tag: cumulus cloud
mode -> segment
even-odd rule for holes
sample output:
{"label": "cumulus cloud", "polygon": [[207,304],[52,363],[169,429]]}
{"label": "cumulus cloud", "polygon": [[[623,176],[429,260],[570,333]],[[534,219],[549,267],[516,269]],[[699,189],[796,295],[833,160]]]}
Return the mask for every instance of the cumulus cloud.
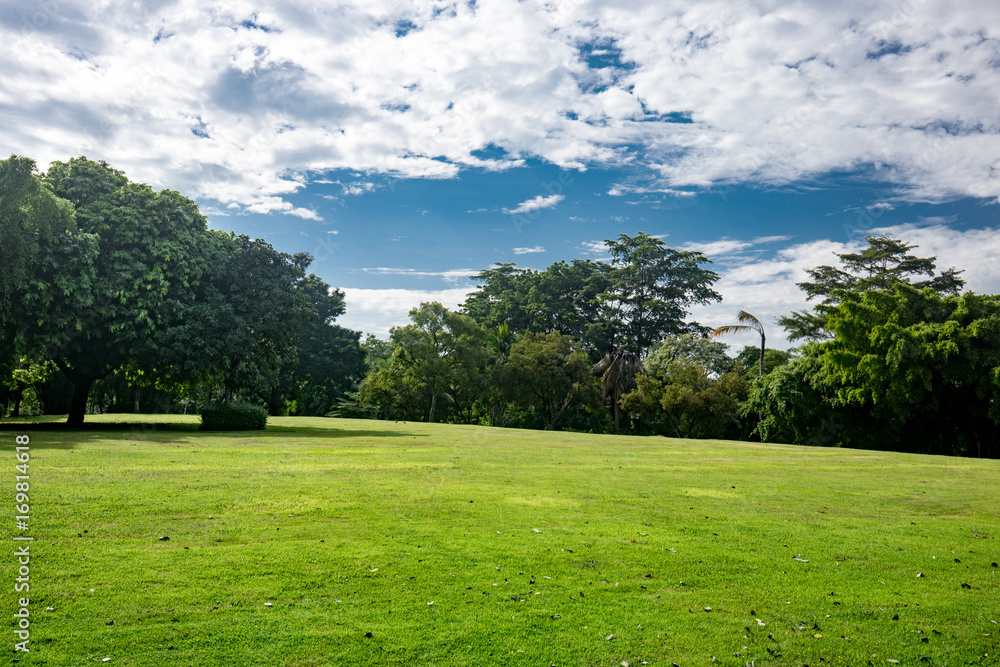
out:
{"label": "cumulus cloud", "polygon": [[[570,170],[610,164],[632,168],[635,177],[609,194],[660,193],[680,198],[715,183],[785,183],[837,171],[858,171],[896,185],[898,199],[936,201],[961,196],[1000,198],[1000,130],[995,91],[1000,89],[999,3],[965,1],[798,3],[662,0],[486,0],[479,2],[348,0],[319,5],[301,0],[237,0],[218,5],[186,0],[163,3],[108,2],[76,4],[8,0],[0,14],[0,114],[0,150],[33,156],[42,164],[80,154],[109,161],[136,179],[241,210],[315,217],[310,210],[279,203],[311,181],[337,169],[414,178],[453,178],[469,167],[503,171],[535,159]],[[536,210],[559,202],[542,194],[512,210]],[[345,195],[366,192],[361,183],[346,188]]]}
{"label": "cumulus cloud", "polygon": [[503,209],[504,214],[520,214],[547,208],[552,208],[565,199],[564,195],[555,194],[549,196],[539,195],[523,202],[513,209]]}

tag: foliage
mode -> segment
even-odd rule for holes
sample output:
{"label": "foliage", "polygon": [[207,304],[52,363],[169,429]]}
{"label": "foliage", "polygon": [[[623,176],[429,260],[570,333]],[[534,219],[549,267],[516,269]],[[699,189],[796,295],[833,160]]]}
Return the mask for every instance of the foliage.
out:
{"label": "foliage", "polygon": [[43,407],[39,402],[38,393],[41,386],[58,371],[54,364],[48,361],[37,363],[26,357],[21,357],[7,379],[0,384],[0,392],[4,405],[0,412],[0,416],[6,416],[8,403],[10,415],[15,416],[41,414]]}
{"label": "foliage", "polygon": [[[734,366],[743,369],[745,377],[749,383],[754,378],[759,376],[759,364],[760,352],[759,348],[753,345],[745,345],[736,356]],[[777,368],[787,363],[792,359],[793,355],[791,351],[768,348],[764,354],[764,375],[769,374]]]}
{"label": "foliage", "polygon": [[741,403],[747,396],[747,384],[737,372],[727,372],[716,378],[710,377],[708,369],[691,359],[677,359],[658,368],[658,375],[636,376],[636,388],[624,395],[621,401],[622,408],[644,421],[645,430],[680,438],[722,438],[741,429],[738,420]]}
{"label": "foliage", "polygon": [[201,412],[201,430],[217,430],[235,431],[262,430],[266,428],[268,417],[267,411],[263,407],[240,401],[221,401],[205,407]]}
{"label": "foliage", "polygon": [[733,369],[734,360],[727,355],[728,345],[698,334],[687,333],[667,337],[664,341],[653,346],[644,362],[646,370],[653,376],[662,377],[668,372],[668,367],[674,362],[684,361],[700,365],[710,376],[719,376]]}
{"label": "foliage", "polygon": [[741,309],[738,313],[737,320],[742,323],[739,325],[727,325],[719,327],[712,331],[709,337],[714,338],[721,335],[735,334],[755,332],[759,335],[761,340],[758,361],[758,373],[760,376],[764,375],[764,370],[766,346],[766,338],[763,323],[753,315]]}
{"label": "foliage", "polygon": [[700,265],[711,262],[706,256],[697,251],[679,251],[666,247],[660,239],[639,231],[635,236],[620,234],[617,240],[606,240],[612,259],[611,285],[599,298],[610,308],[614,347],[630,349],[641,358],[653,344],[670,335],[701,330],[697,324],[686,324],[684,320],[691,305],[721,300],[721,296],[711,288],[718,275]]}
{"label": "foliage", "polygon": [[12,156],[6,160],[0,160],[0,302],[0,376],[6,375],[15,360],[25,354],[36,357],[41,348],[56,341],[57,333],[73,326],[71,311],[88,307],[92,297],[90,292],[97,238],[80,232],[75,224],[73,204],[56,196],[35,172],[35,162],[25,157]]}
{"label": "foliage", "polygon": [[390,341],[378,338],[370,333],[361,344],[362,351],[364,352],[364,363],[366,368],[371,369],[388,362],[392,355],[392,345]]}
{"label": "foliage", "polygon": [[487,269],[472,277],[482,283],[476,291],[468,296],[463,306],[464,312],[491,331],[496,333],[502,325],[507,327],[507,336],[515,337],[526,332],[546,333],[554,332],[569,336],[581,341],[588,354],[595,358],[603,355],[610,345],[610,335],[606,309],[598,296],[609,288],[611,268],[606,264],[589,260],[573,260],[573,263],[557,262],[541,272],[528,269],[519,269],[512,263],[498,263],[495,268]]}
{"label": "foliage", "polygon": [[487,332],[468,316],[450,311],[438,302],[424,303],[410,311],[411,324],[391,330],[392,357],[388,362],[377,365],[362,383],[359,393],[362,403],[374,408],[381,415],[401,414],[410,419],[422,418],[434,422],[439,402],[446,403],[445,408],[467,424],[477,422],[476,401],[486,389],[485,371],[488,359],[485,347]]}
{"label": "foliage", "polygon": [[1000,457],[1000,405],[996,402],[1000,391],[1000,297],[993,295],[943,295],[928,286],[922,289],[897,283],[891,291],[869,290],[862,293],[845,293],[840,304],[829,312],[828,326],[837,337],[822,347],[822,360],[835,384],[837,399],[845,405],[864,406],[882,426],[879,441],[893,449],[929,453]]}
{"label": "foliage", "polygon": [[357,388],[366,371],[365,353],[360,344],[361,333],[334,324],[334,320],[344,312],[344,292],[333,289],[315,274],[309,274],[296,283],[296,288],[304,297],[309,309],[298,327],[296,354],[286,359],[281,368],[279,380],[272,388],[268,402],[272,414],[276,414],[285,404],[294,403],[294,414],[322,416],[331,411],[347,393]]}
{"label": "foliage", "polygon": [[90,296],[89,308],[79,308],[70,298],[52,302],[52,308],[64,321],[64,326],[46,333],[46,353],[75,385],[68,422],[81,424],[92,382],[127,364],[143,370],[154,370],[164,353],[163,332],[181,325],[194,298],[194,288],[208,269],[206,223],[193,202],[170,190],[155,191],[145,185],[129,183],[122,173],[104,164],[77,157],[68,163],[54,162],[44,178],[55,194],[72,202],[80,229],[98,239],[93,278],[78,287]]}
{"label": "foliage", "polygon": [[591,368],[591,375],[599,376],[604,399],[610,403],[613,416],[614,433],[619,435],[620,429],[621,398],[629,392],[635,389],[637,376],[645,374],[646,370],[637,356],[624,348],[620,348],[605,357]]}
{"label": "foliage", "polygon": [[588,360],[577,342],[568,336],[554,332],[544,333],[528,333],[511,346],[509,361],[498,370],[497,381],[501,392],[507,400],[523,407],[529,407],[541,418],[537,421],[547,430],[554,430],[573,409],[593,404],[596,397],[596,381],[590,376]]}
{"label": "foliage", "polygon": [[[857,425],[862,424],[863,414],[841,405],[833,391],[828,371],[821,362],[821,345],[811,342],[799,350],[799,354],[761,377],[754,378],[750,385],[748,398],[743,407],[744,413],[755,413],[761,415],[756,430],[762,441],[817,446],[853,446],[850,430],[858,433]],[[754,357],[758,353],[754,347]]]}
{"label": "foliage", "polygon": [[276,250],[267,242],[245,236],[212,231],[210,251],[205,255],[211,258],[211,267],[200,282],[190,303],[186,304],[184,320],[169,329],[166,337],[169,344],[163,354],[178,377],[207,380],[220,386],[226,399],[239,395],[264,394],[276,381],[274,376],[284,364],[294,361],[300,328],[308,319],[312,311],[304,293],[297,288],[309,260],[308,256],[294,257]]}
{"label": "foliage", "polygon": [[[828,310],[838,304],[844,294],[872,291],[891,291],[896,284],[911,284],[918,289],[929,288],[943,294],[957,294],[965,284],[959,276],[960,271],[951,268],[936,276],[934,257],[922,258],[907,253],[916,247],[886,236],[868,235],[866,239],[868,246],[858,253],[837,254],[843,268],[824,265],[808,270],[811,280],[797,284],[806,292],[808,299],[821,298],[819,305],[811,312],[794,312],[778,321],[788,331],[790,340],[804,339],[825,340],[832,338],[833,333],[826,327]],[[927,280],[913,282],[913,277],[928,276]]]}

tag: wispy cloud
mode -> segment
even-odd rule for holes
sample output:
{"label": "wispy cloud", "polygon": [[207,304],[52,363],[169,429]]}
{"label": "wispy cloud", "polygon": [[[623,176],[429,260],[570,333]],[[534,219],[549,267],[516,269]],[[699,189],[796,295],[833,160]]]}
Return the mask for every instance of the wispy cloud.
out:
{"label": "wispy cloud", "polygon": [[710,258],[717,256],[731,255],[754,245],[749,242],[730,239],[720,239],[722,240],[704,243],[687,243],[680,247],[683,250],[698,251],[704,254]]}
{"label": "wispy cloud", "polygon": [[470,279],[471,276],[480,272],[478,269],[458,269],[442,271],[425,271],[409,268],[372,267],[360,269],[366,273],[380,275],[410,276],[419,278],[430,277],[434,277],[443,279],[449,282],[458,282]]}
{"label": "wispy cloud", "polygon": [[513,251],[515,255],[520,255],[546,252],[544,247],[535,245],[537,246],[531,247],[524,247],[514,248]]}
{"label": "wispy cloud", "polygon": [[513,209],[503,208],[504,214],[518,214],[525,213],[541,209],[552,208],[565,199],[565,195],[556,194],[547,196],[539,195],[533,198],[520,203]]}

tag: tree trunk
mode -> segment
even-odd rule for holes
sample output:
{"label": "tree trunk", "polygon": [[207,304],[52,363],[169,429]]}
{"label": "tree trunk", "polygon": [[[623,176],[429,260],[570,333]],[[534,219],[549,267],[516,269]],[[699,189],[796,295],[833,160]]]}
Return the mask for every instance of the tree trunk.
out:
{"label": "tree trunk", "polygon": [[430,423],[433,422],[434,415],[436,407],[437,396],[436,393],[431,395],[432,397],[430,409],[427,421]]}
{"label": "tree trunk", "polygon": [[763,377],[764,373],[764,367],[765,345],[765,337],[763,333],[761,333],[761,345],[759,359],[759,376]]}
{"label": "tree trunk", "polygon": [[619,436],[620,409],[618,401],[618,392],[616,391],[612,393],[613,406],[614,422],[614,434]]}
{"label": "tree trunk", "polygon": [[135,390],[134,407],[134,414],[139,414],[140,410],[141,388],[136,386]]}
{"label": "tree trunk", "polygon": [[15,395],[12,417],[20,417],[20,407],[23,399],[23,395],[24,389],[20,387]]}
{"label": "tree trunk", "polygon": [[74,382],[73,391],[68,418],[66,424],[73,426],[83,426],[88,396],[94,380],[94,376],[86,376],[78,375]]}

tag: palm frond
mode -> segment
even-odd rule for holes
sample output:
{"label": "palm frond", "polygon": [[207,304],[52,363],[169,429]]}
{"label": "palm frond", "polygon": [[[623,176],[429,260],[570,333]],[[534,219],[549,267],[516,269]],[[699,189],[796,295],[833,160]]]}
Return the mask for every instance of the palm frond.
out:
{"label": "palm frond", "polygon": [[710,335],[711,338],[721,335],[754,332],[756,331],[753,327],[745,325],[726,325],[715,329]]}
{"label": "palm frond", "polygon": [[758,332],[763,332],[763,325],[761,321],[753,315],[743,310],[739,310],[737,318],[739,322],[746,323],[754,330]]}

